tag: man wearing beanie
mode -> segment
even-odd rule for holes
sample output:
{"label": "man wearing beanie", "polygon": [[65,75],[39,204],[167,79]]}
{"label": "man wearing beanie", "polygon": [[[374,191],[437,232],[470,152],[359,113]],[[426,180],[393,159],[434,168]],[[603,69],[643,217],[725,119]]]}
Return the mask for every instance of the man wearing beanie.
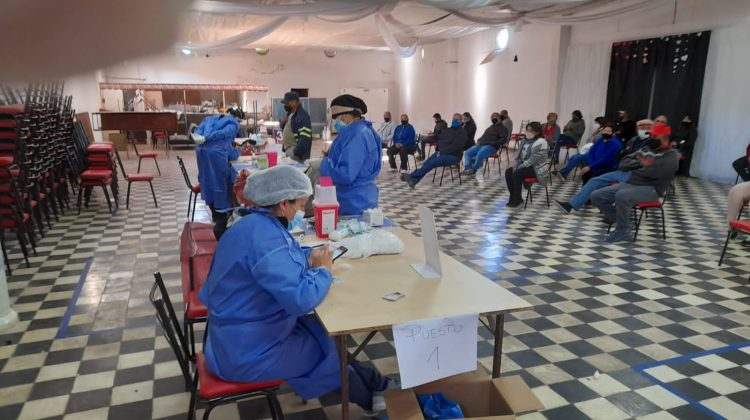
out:
{"label": "man wearing beanie", "polygon": [[339,211],[341,215],[357,215],[362,214],[364,210],[378,207],[378,198],[379,192],[375,182],[381,168],[382,147],[380,138],[373,128],[371,123],[364,120],[363,115],[367,113],[367,107],[362,99],[346,94],[335,98],[331,103],[331,113],[338,136],[333,142],[320,166],[320,176],[326,176],[331,177],[336,188],[338,202],[340,206]]}

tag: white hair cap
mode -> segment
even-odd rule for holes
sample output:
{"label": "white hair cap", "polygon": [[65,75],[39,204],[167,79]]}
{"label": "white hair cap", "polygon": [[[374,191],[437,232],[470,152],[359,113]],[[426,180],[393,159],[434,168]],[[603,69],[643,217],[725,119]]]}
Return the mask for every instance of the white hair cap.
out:
{"label": "white hair cap", "polygon": [[263,171],[258,172],[248,177],[246,183],[243,193],[245,198],[262,207],[266,207],[275,205],[287,200],[292,200],[312,196],[313,190],[309,178],[303,173],[294,167],[287,165],[278,165]]}

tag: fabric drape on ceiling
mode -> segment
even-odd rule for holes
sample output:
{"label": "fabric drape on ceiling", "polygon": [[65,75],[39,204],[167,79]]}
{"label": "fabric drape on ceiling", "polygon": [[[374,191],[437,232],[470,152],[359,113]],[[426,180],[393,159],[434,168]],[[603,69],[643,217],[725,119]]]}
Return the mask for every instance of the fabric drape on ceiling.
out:
{"label": "fabric drape on ceiling", "polygon": [[678,126],[679,122],[684,115],[689,115],[693,118],[694,124],[698,124],[706,63],[711,35],[710,31],[667,37],[660,40],[660,45],[658,52],[652,111],[653,116],[664,114],[674,128]]}
{"label": "fabric drape on ceiling", "polygon": [[747,81],[747,75],[750,68],[750,21],[743,24],[712,31],[710,45],[708,53],[700,115],[699,134],[693,155],[691,170],[691,175],[718,182],[733,183],[736,175],[731,166],[732,161],[743,155],[750,138],[747,120],[747,112],[750,95],[750,85]]}
{"label": "fabric drape on ceiling", "polygon": [[565,123],[573,111],[577,109],[581,111],[586,122],[586,131],[583,138],[586,142],[591,132],[594,118],[604,115],[606,104],[604,93],[607,88],[608,81],[610,52],[612,47],[610,43],[599,43],[595,44],[570,46],[567,50],[560,89],[558,106],[561,122]]}
{"label": "fabric drape on ceiling", "polygon": [[649,108],[656,65],[657,50],[659,43],[659,38],[614,43],[612,47],[606,105],[606,116],[609,121],[615,121],[618,110],[626,110],[631,120],[638,120],[647,117]]}

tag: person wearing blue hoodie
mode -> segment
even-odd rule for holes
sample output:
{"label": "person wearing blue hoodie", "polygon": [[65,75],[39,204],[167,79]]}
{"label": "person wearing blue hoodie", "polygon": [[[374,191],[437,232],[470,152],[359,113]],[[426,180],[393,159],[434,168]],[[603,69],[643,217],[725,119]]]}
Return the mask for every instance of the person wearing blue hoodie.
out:
{"label": "person wearing blue hoodie", "polygon": [[331,177],[335,185],[340,215],[361,215],[364,210],[378,207],[379,191],[375,181],[381,170],[382,146],[381,140],[370,122],[366,121],[362,116],[367,113],[367,106],[362,99],[347,94],[334,98],[331,104],[331,113],[338,135],[328,151],[324,151],[325,156],[320,165],[320,177]]}
{"label": "person wearing blue hoodie", "polygon": [[198,177],[201,187],[201,197],[210,208],[213,222],[217,224],[226,223],[229,214],[219,211],[231,208],[232,204],[231,194],[236,175],[228,163],[239,158],[240,151],[233,148],[234,139],[240,126],[232,115],[225,114],[218,116],[213,116],[204,119],[194,132],[193,136],[196,140],[196,156],[199,172]]}
{"label": "person wearing blue hoodie", "polygon": [[588,153],[576,155],[571,158],[567,166],[560,171],[559,176],[564,182],[568,175],[574,168],[578,166],[582,167],[583,181],[583,185],[592,178],[617,169],[618,162],[617,156],[622,147],[622,143],[613,135],[614,129],[614,125],[608,122],[601,130],[597,139],[591,148]]}
{"label": "person wearing blue hoodie", "polygon": [[387,149],[387,153],[389,160],[390,167],[389,171],[394,172],[397,170],[395,157],[398,153],[400,157],[400,165],[401,173],[406,173],[408,165],[408,156],[417,152],[416,137],[416,133],[414,128],[409,122],[409,118],[407,114],[402,114],[400,120],[402,124],[396,127],[392,138],[393,144]]}

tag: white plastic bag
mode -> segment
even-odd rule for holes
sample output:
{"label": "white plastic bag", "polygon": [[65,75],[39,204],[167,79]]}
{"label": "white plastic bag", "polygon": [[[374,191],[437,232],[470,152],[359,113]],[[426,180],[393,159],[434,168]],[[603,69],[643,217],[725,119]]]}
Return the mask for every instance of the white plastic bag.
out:
{"label": "white plastic bag", "polygon": [[342,256],[346,258],[353,259],[367,257],[372,255],[395,254],[403,253],[405,249],[405,245],[394,233],[379,229],[357,235],[347,237],[336,243],[334,247],[343,246],[349,250]]}

